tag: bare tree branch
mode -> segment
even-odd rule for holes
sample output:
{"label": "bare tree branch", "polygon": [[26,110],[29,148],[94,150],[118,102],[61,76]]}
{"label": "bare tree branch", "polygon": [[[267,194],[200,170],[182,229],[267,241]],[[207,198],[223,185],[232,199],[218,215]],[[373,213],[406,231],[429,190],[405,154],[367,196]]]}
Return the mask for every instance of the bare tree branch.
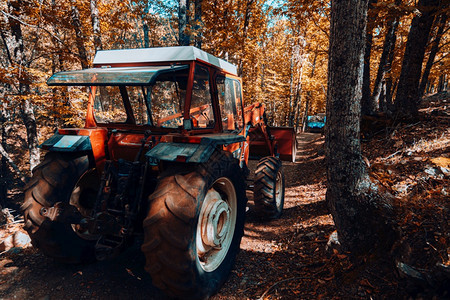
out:
{"label": "bare tree branch", "polygon": [[449,56],[449,53],[444,54],[440,59],[434,61],[433,64],[434,65],[440,62],[445,59]]}
{"label": "bare tree branch", "polygon": [[29,24],[18,18],[2,10],[0,10],[1,13],[8,17],[13,19],[17,21],[23,25],[40,30],[42,30],[46,32],[53,38],[59,42],[59,43],[64,44],[62,40],[61,40],[51,32],[48,30],[39,26]]}
{"label": "bare tree branch", "polygon": [[8,59],[11,65],[12,61],[12,60],[10,52],[8,47],[7,46],[6,39],[3,31],[0,30],[0,32],[2,39],[3,42],[5,47]]}
{"label": "bare tree branch", "polygon": [[323,29],[318,23],[316,19],[313,17],[315,16],[311,16],[311,18],[316,27],[329,38],[329,33],[328,31]]}

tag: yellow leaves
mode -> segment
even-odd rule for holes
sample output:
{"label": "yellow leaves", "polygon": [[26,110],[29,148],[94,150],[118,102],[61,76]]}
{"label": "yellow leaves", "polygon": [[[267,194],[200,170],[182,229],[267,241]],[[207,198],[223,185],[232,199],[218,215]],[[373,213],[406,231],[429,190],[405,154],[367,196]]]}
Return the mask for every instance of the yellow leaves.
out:
{"label": "yellow leaves", "polygon": [[444,157],[439,157],[431,159],[431,163],[432,162],[436,165],[440,167],[447,168],[449,168],[450,166],[450,158]]}

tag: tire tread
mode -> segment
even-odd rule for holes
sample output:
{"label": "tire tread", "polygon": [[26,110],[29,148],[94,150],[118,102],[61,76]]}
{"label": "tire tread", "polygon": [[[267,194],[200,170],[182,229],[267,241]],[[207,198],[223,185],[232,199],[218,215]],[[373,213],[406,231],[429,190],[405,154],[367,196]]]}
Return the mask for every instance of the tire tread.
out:
{"label": "tire tread", "polygon": [[33,176],[29,184],[24,188],[24,199],[21,209],[23,211],[25,222],[24,228],[28,233],[34,246],[38,247],[44,254],[64,263],[76,263],[93,261],[93,244],[81,239],[71,230],[70,225],[66,227],[65,226],[52,221],[41,215],[41,208],[51,208],[56,202],[63,201],[69,201],[70,195],[78,179],[87,169],[89,165],[89,160],[87,156],[72,156],[49,152],[46,156],[43,162],[33,169]]}
{"label": "tire tread", "polygon": [[[282,163],[277,157],[264,157],[259,161],[255,171],[254,188],[254,201],[257,214],[264,219],[272,219],[277,218],[281,215],[282,209],[282,205],[284,201],[284,177],[282,171]],[[275,195],[277,172],[281,172],[282,178],[282,201],[281,208],[277,206]]]}

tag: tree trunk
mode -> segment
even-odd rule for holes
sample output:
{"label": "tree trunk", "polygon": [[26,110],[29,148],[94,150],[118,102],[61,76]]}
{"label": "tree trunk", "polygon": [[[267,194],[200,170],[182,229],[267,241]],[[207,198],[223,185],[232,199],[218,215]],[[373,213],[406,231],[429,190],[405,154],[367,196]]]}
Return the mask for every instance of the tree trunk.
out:
{"label": "tree trunk", "polygon": [[360,124],[361,106],[360,106],[364,57],[365,31],[367,16],[368,0],[362,1],[355,0],[347,1],[331,0],[331,22],[328,76],[326,140],[327,176],[327,187],[326,198],[337,229],[340,242],[344,250],[351,251],[355,256],[378,250],[389,251],[392,243],[393,231],[390,223],[392,211],[392,207],[389,199],[380,193],[380,188],[370,180],[360,150]]}
{"label": "tree trunk", "polygon": [[394,35],[393,45],[390,50],[387,61],[386,69],[389,70],[389,76],[385,76],[385,87],[384,91],[385,93],[384,100],[386,104],[387,111],[386,112],[391,116],[395,109],[393,101],[393,96],[395,93],[396,89],[398,85],[398,79],[394,80],[393,75],[391,71],[393,60],[394,60],[395,52],[396,35]]}
{"label": "tree trunk", "polygon": [[381,87],[378,93],[377,100],[378,102],[379,100],[379,110],[382,112],[387,112],[388,110],[388,108],[386,100],[386,83],[385,81],[381,83]]}
{"label": "tree trunk", "polygon": [[150,46],[149,33],[149,29],[148,25],[146,21],[143,21],[143,25],[144,39],[144,46],[145,48],[149,48]]}
{"label": "tree trunk", "polygon": [[28,147],[30,158],[29,157],[30,167],[31,172],[34,168],[34,167],[38,165],[40,161],[40,152],[38,147],[38,143],[37,126],[33,107],[29,100],[23,102],[21,113],[22,117],[27,133],[27,139]]}
{"label": "tree trunk", "polygon": [[[246,3],[246,7],[244,15],[244,19],[241,43],[240,45],[241,49],[241,58],[244,55],[245,51],[246,42],[248,33],[248,29],[250,22],[252,7],[254,0],[247,0]],[[239,61],[238,66],[238,76],[242,77],[243,67],[243,62],[242,58]]]}
{"label": "tree trunk", "polygon": [[379,13],[374,11],[374,6],[379,0],[370,0],[369,3],[368,21],[367,25],[364,57],[363,80],[362,87],[362,91],[361,110],[363,115],[373,115],[377,109],[376,104],[372,102],[370,85],[371,81],[370,76],[370,62],[371,52],[373,37],[373,31],[375,24],[375,20],[378,14]]}
{"label": "tree trunk", "polygon": [[[294,98],[293,106],[293,110],[290,121],[289,126],[292,127],[296,125],[296,129],[297,131],[298,123],[299,108],[301,104],[301,96],[302,90],[301,77],[298,81],[296,89],[296,94]],[[294,122],[296,119],[297,121],[296,124],[294,124]],[[296,118],[297,115],[297,119]]]}
{"label": "tree trunk", "polygon": [[[398,16],[392,16],[394,11],[388,19],[387,31],[384,42],[382,54],[380,60],[376,78],[374,85],[371,102],[376,104],[379,100],[380,94],[382,90],[383,81],[385,78],[386,73],[390,70],[392,61],[390,63],[389,60],[390,54],[393,53],[393,49],[395,48],[396,34],[398,26]],[[396,3],[398,6],[401,2],[397,0]],[[381,110],[385,111],[381,104],[380,106]]]}
{"label": "tree trunk", "polygon": [[150,8],[150,3],[146,2],[148,3],[145,3],[144,11],[143,11],[144,13],[142,17],[143,28],[144,38],[144,46],[145,48],[149,48],[150,47],[149,32],[149,28],[148,23],[146,19],[148,15]]}
{"label": "tree trunk", "polygon": [[71,0],[71,9],[72,25],[74,29],[75,33],[75,40],[79,55],[80,62],[83,69],[88,68],[89,64],[88,62],[87,53],[86,49],[84,45],[85,38],[84,34],[82,30],[82,26],[78,9],[76,6],[76,2],[73,0]]}
{"label": "tree trunk", "polygon": [[[1,158],[0,171],[0,207],[6,205],[5,200],[7,196],[9,176],[10,171],[8,165],[8,164],[12,167],[15,172],[24,183],[26,182],[25,176],[23,174],[17,166],[13,161],[8,153],[8,138],[12,129],[11,121],[11,115],[5,101],[0,108],[0,120],[1,130],[0,153]],[[0,99],[5,99],[6,90],[10,87],[7,85],[3,86],[0,86]]]}
{"label": "tree trunk", "polygon": [[306,129],[307,119],[309,111],[309,106],[311,98],[311,94],[308,90],[307,97],[305,106],[305,110],[303,115],[302,124],[302,131],[304,132]]}
{"label": "tree trunk", "polygon": [[294,59],[292,54],[290,61],[290,71],[289,90],[289,98],[288,117],[288,126],[292,126],[294,117],[292,114],[294,112],[295,114],[295,110],[293,108],[293,100],[294,96],[293,95],[293,79]]}
{"label": "tree trunk", "polygon": [[182,46],[189,46],[190,44],[190,34],[188,33],[188,29],[187,27],[189,23],[189,15],[188,13],[190,5],[190,1],[188,0],[179,0],[178,22],[179,32],[179,45]]}
{"label": "tree trunk", "polygon": [[201,33],[202,25],[202,0],[195,0],[194,4],[195,4],[194,22],[195,21],[194,27],[195,35],[194,42],[194,46],[200,49],[201,49],[202,45],[202,31]]}
{"label": "tree trunk", "polygon": [[5,159],[6,163],[7,161],[19,177],[22,182],[25,183],[26,183],[26,179],[22,172],[20,170],[3,147],[0,143],[0,155],[2,155],[2,160]]}
{"label": "tree trunk", "polygon": [[447,74],[443,74],[439,76],[440,80],[440,84],[439,87],[438,92],[446,91],[448,87],[448,78]]}
{"label": "tree trunk", "polygon": [[[5,24],[9,26],[9,31],[2,29],[2,36],[6,50],[9,54],[9,63],[13,66],[21,68],[26,65],[26,60],[24,52],[24,46],[21,25],[17,19],[5,17]],[[27,131],[27,138],[29,154],[30,170],[32,170],[39,162],[40,158],[38,144],[38,138],[36,122],[34,114],[33,106],[29,99],[23,98],[21,106],[21,116]],[[17,94],[22,96],[29,94],[28,78],[18,78],[18,83],[15,85],[18,86]],[[22,4],[22,1],[9,1],[9,8],[12,16],[20,16]]]}
{"label": "tree trunk", "polygon": [[395,102],[395,106],[396,112],[399,116],[409,118],[416,116],[418,113],[419,87],[422,65],[424,58],[425,51],[434,18],[434,14],[440,1],[438,0],[419,0],[417,6],[420,11],[420,15],[417,15],[413,18],[408,36],[396,95]]}
{"label": "tree trunk", "polygon": [[[310,91],[307,92],[307,93],[305,109],[304,114],[302,120],[302,129],[303,133],[306,129],[307,117],[308,116],[309,104],[312,97]],[[318,44],[314,53],[313,63],[312,64],[310,76],[310,79],[311,81],[314,76],[315,72],[316,64],[318,53]],[[297,128],[298,126],[298,118],[297,120]]]}
{"label": "tree trunk", "polygon": [[441,92],[445,90],[446,90],[447,83],[447,79],[446,74],[441,74],[439,77],[437,88],[437,92]]}
{"label": "tree trunk", "polygon": [[97,0],[90,0],[91,18],[92,25],[93,29],[93,33],[94,45],[95,51],[102,50],[101,31],[100,27],[99,14],[97,3]]}
{"label": "tree trunk", "polygon": [[300,114],[301,100],[301,93],[297,93],[298,98],[296,107],[295,108],[296,112],[295,113],[295,119],[296,117],[295,124],[295,133],[298,133],[299,124]]}
{"label": "tree trunk", "polygon": [[[0,168],[0,208],[6,204],[8,186],[9,170],[7,163],[7,158],[2,153],[1,157]],[[3,149],[7,148],[8,127],[11,127],[6,125],[6,121],[10,118],[8,118],[8,111],[5,107],[5,102],[1,103],[3,107],[0,108],[0,114],[1,138],[0,145]],[[6,90],[3,86],[0,86],[0,99],[4,99]]]}
{"label": "tree trunk", "polygon": [[19,1],[9,1],[8,6],[9,11],[11,16],[15,18],[9,17],[3,15],[4,21],[5,26],[0,27],[0,30],[2,34],[2,39],[7,53],[8,59],[8,64],[11,66],[18,65],[19,68],[25,65],[25,57],[24,50],[22,33],[19,21],[16,18],[19,18],[21,13],[22,1],[18,0]]}
{"label": "tree trunk", "polygon": [[438,18],[436,24],[437,22],[438,29],[435,37],[432,43],[432,47],[430,51],[429,58],[428,58],[426,66],[422,76],[421,82],[419,88],[419,97],[421,98],[424,96],[426,84],[427,84],[429,75],[434,62],[434,60],[439,49],[439,45],[446,25],[446,21],[448,17],[446,13],[442,13]]}
{"label": "tree trunk", "polygon": [[[292,106],[293,110],[291,116],[290,115],[289,125],[290,127],[294,126],[294,124],[295,116],[298,115],[299,111],[300,102],[301,98],[302,88],[303,65],[303,55],[300,59],[300,68],[298,76],[298,79],[296,87],[296,93],[293,100],[293,104]],[[297,126],[298,128],[298,123]]]}

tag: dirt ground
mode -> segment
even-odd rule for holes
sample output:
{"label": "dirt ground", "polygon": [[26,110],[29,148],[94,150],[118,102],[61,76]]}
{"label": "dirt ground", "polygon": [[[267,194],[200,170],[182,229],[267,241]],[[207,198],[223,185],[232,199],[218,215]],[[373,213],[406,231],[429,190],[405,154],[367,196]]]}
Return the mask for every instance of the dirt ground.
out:
{"label": "dirt ground", "polygon": [[[297,163],[283,163],[286,183],[285,208],[280,219],[263,223],[256,217],[249,200],[245,230],[239,255],[227,282],[212,299],[413,299],[448,299],[449,294],[424,282],[412,282],[397,272],[391,261],[368,257],[360,262],[351,262],[346,254],[327,249],[327,241],[335,228],[325,202],[326,178],[323,145],[324,140],[320,134],[304,133],[298,137],[299,147]],[[449,264],[449,228],[448,173],[444,174],[448,168],[444,166],[441,173],[433,177],[430,170],[438,170],[436,165],[448,163],[450,142],[449,117],[445,111],[448,106],[448,98],[430,110],[422,111],[422,117],[412,126],[404,124],[389,130],[375,131],[363,139],[363,154],[367,157],[370,171],[399,200],[398,207],[407,209],[399,210],[399,225],[405,234],[399,242],[405,262],[418,267],[425,272],[438,262]],[[150,277],[144,270],[144,257],[140,250],[141,239],[137,239],[132,247],[115,259],[87,265],[65,265],[54,262],[33,248],[14,248],[0,255],[0,299],[160,299],[164,296],[152,285]],[[0,227],[0,240],[13,232],[21,229],[21,224]],[[248,199],[252,199],[252,193],[248,192]]]}

